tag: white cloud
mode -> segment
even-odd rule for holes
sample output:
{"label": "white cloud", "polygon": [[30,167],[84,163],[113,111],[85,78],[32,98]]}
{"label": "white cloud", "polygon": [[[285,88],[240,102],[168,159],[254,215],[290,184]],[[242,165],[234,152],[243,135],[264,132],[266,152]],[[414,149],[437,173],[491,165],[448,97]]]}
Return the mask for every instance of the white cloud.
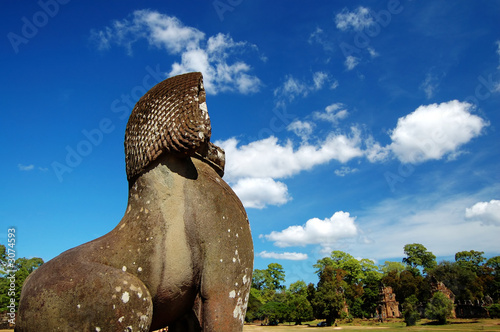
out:
{"label": "white cloud", "polygon": [[336,27],[342,31],[346,31],[350,29],[357,31],[360,31],[369,26],[375,24],[375,22],[370,14],[370,9],[361,6],[352,12],[345,8],[339,13],[335,17]]}
{"label": "white cloud", "polygon": [[325,112],[314,112],[312,116],[316,119],[327,121],[333,123],[331,124],[336,124],[341,120],[347,117],[349,113],[346,109],[345,105],[341,103],[335,103],[330,105],[325,108]]}
{"label": "white cloud", "polygon": [[372,163],[377,162],[381,162],[385,161],[389,158],[390,152],[390,148],[386,146],[387,147],[383,147],[370,136],[370,137],[366,138],[365,141],[366,148],[365,153],[366,158]]}
{"label": "white cloud", "polygon": [[334,244],[339,240],[345,238],[351,238],[356,236],[358,232],[357,227],[354,222],[356,218],[351,216],[348,212],[339,211],[334,213],[332,217],[322,220],[315,218],[308,220],[305,225],[299,226],[291,226],[280,232],[273,231],[263,237],[272,242],[278,247],[303,246],[314,244],[318,244],[322,246],[330,246]]}
{"label": "white cloud", "polygon": [[235,89],[244,94],[253,93],[259,90],[261,83],[257,77],[247,74],[252,69],[249,65],[241,61],[239,61],[229,64],[227,60],[232,52],[242,51],[245,47],[246,43],[236,42],[228,35],[220,34],[210,37],[208,40],[206,49],[200,48],[186,50],[182,55],[180,64],[177,62],[173,64],[169,76],[172,76],[192,71],[199,71],[203,73],[204,77],[204,84],[207,92],[215,94],[219,92],[230,91]]}
{"label": "white cloud", "polygon": [[406,243],[421,243],[437,256],[453,256],[456,252],[473,249],[495,255],[500,253],[498,246],[498,224],[486,224],[476,218],[466,220],[465,209],[479,201],[478,197],[498,193],[498,187],[490,187],[478,193],[468,193],[461,195],[449,195],[443,189],[456,174],[435,181],[434,187],[422,195],[416,194],[384,200],[374,206],[368,208],[363,212],[357,212],[359,235],[369,240],[366,244],[358,238],[344,244],[353,256],[367,257],[365,253],[370,252],[370,258],[380,259],[404,257],[403,248]]}
{"label": "white cloud", "polygon": [[308,139],[312,133],[315,125],[313,123],[305,121],[295,120],[287,126],[287,130],[292,131],[304,141],[307,141]]}
{"label": "white cloud", "polygon": [[350,55],[348,56],[347,56],[345,61],[344,64],[346,66],[347,70],[351,70],[355,68],[359,63],[359,58]]}
{"label": "white cloud", "polygon": [[245,42],[235,42],[229,35],[220,33],[210,37],[205,43],[205,34],[196,28],[185,26],[178,18],[162,14],[156,11],[144,10],[137,10],[128,18],[118,21],[114,21],[111,26],[98,31],[92,30],[92,38],[97,42],[100,49],[108,49],[113,44],[124,46],[132,55],[132,45],[140,39],[146,39],[151,46],[166,50],[169,54],[182,56],[180,62],[175,62],[167,75],[172,76],[192,71],[199,71],[203,73],[205,87],[208,93],[214,94],[225,91],[237,91],[244,94],[252,93],[258,91],[262,82],[255,76],[249,74],[251,67],[241,60],[231,61],[232,55],[237,54],[241,55],[256,47]]}
{"label": "white cloud", "polygon": [[449,157],[459,153],[458,149],[464,144],[468,142],[475,137],[479,136],[483,128],[489,124],[486,121],[478,116],[471,113],[473,106],[468,103],[454,100],[444,103],[427,105],[418,107],[415,111],[399,119],[396,128],[392,130],[390,134],[392,142],[389,147],[399,160],[405,163],[417,163],[433,159],[438,160],[442,158],[446,155]]}
{"label": "white cloud", "polygon": [[308,259],[308,255],[303,253],[291,252],[285,252],[281,253],[262,251],[262,252],[255,254],[258,256],[262,258],[280,259],[285,260],[291,260],[295,261],[304,260]]}
{"label": "white cloud", "polygon": [[349,174],[356,173],[354,172],[360,171],[356,168],[352,168],[345,166],[344,166],[339,169],[335,170],[334,173],[338,176],[343,177]]}
{"label": "white cloud", "polygon": [[33,164],[27,165],[19,164],[17,165],[19,170],[22,171],[30,171],[34,169],[34,165]]}
{"label": "white cloud", "polygon": [[274,95],[276,99],[276,107],[284,107],[288,102],[292,101],[297,97],[305,97],[309,95],[309,93],[320,90],[328,83],[330,83],[330,89],[334,89],[338,87],[338,81],[331,78],[329,74],[321,71],[313,73],[312,80],[307,82],[296,78],[290,75],[287,75],[283,84],[274,90]]}
{"label": "white cloud", "polygon": [[231,186],[240,199],[245,207],[261,209],[269,205],[282,205],[286,203],[291,199],[288,194],[288,188],[283,182],[275,181],[271,178],[242,178],[237,180],[235,184]]}
{"label": "white cloud", "polygon": [[[360,132],[355,128],[351,128],[351,136],[331,133],[326,139],[315,144],[311,144],[304,140],[296,149],[290,139],[283,144],[279,143],[277,138],[273,136],[244,145],[239,145],[239,141],[235,137],[224,141],[218,141],[214,143],[224,149],[226,154],[226,161],[224,178],[232,187],[242,201],[245,207],[262,209],[268,205],[282,205],[290,200],[287,185],[274,179],[286,178],[297,174],[302,171],[309,170],[318,165],[324,164],[334,160],[344,163],[356,157],[362,157]],[[295,121],[289,129],[306,138],[311,128],[307,122]]]}
{"label": "white cloud", "polygon": [[307,86],[307,85],[292,76],[288,76],[282,86],[274,90],[274,95],[277,96],[281,95],[288,96],[292,100],[297,96],[303,95],[301,96],[306,97],[310,89]]}
{"label": "white cloud", "polygon": [[321,89],[326,81],[328,80],[328,74],[324,72],[316,72],[313,74],[314,88],[317,90]]}
{"label": "white cloud", "polygon": [[334,45],[331,40],[326,34],[323,29],[317,27],[315,31],[310,34],[308,41],[310,44],[317,43],[321,45],[325,51],[333,51],[334,49]]}
{"label": "white cloud", "polygon": [[252,142],[246,145],[238,146],[239,142],[237,139],[233,138],[223,141],[215,142],[220,146],[225,150],[227,158],[225,175],[229,182],[239,178],[252,177],[256,177],[285,178],[296,174],[304,170],[308,170],[315,166],[327,163],[334,160],[344,163],[356,157],[362,156],[363,152],[360,148],[361,141],[359,132],[356,128],[351,128],[352,134],[348,136],[340,134],[331,134],[323,141],[315,145],[304,143],[294,150],[293,143],[289,140],[283,145],[278,143],[278,139],[274,136],[264,139]]}
{"label": "white cloud", "polygon": [[374,50],[373,48],[369,47],[367,49],[371,57],[374,58],[379,56],[379,53]]}
{"label": "white cloud", "polygon": [[149,44],[159,48],[164,48],[170,53],[178,54],[187,49],[192,49],[198,47],[201,40],[205,38],[204,33],[195,28],[184,26],[182,22],[175,17],[164,15],[155,11],[145,10],[137,10],[132,13],[131,18],[127,18],[120,21],[117,20],[112,23],[111,27],[107,27],[102,30],[91,30],[92,38],[97,42],[100,49],[108,49],[113,44],[126,47],[129,53],[132,54],[132,45],[140,39],[144,38],[148,40]]}
{"label": "white cloud", "polygon": [[476,220],[480,221],[485,225],[491,225],[500,226],[500,200],[492,200],[488,202],[479,202],[475,204],[470,208],[466,208],[465,213],[465,217],[472,220]]}
{"label": "white cloud", "polygon": [[425,79],[420,86],[420,89],[424,91],[426,95],[427,99],[429,99],[433,97],[436,90],[437,90],[438,86],[438,78],[435,76],[431,74],[427,74]]}

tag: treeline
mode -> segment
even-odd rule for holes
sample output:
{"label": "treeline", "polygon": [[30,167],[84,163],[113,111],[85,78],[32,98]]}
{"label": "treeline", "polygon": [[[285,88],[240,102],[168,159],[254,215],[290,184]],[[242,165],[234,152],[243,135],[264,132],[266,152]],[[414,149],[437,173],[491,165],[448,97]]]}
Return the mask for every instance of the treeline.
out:
{"label": "treeline", "polygon": [[284,286],[285,272],[282,266],[276,263],[269,264],[268,269],[254,271],[246,319],[250,321],[260,320],[265,323],[292,322],[298,324],[315,319],[324,319],[327,325],[331,325],[337,319],[368,318],[376,317],[381,285],[392,287],[397,300],[401,305],[402,313],[408,325],[413,325],[422,316],[422,304],[427,317],[443,324],[452,314],[453,302],[442,293],[433,291],[432,286],[436,281],[441,282],[454,293],[456,303],[460,301],[466,303],[479,301],[488,304],[487,309],[491,318],[500,316],[500,255],[486,260],[483,252],[471,250],[456,253],[454,262],[444,261],[437,263],[435,255],[420,244],[409,244],[404,246],[405,256],[401,262],[387,262],[378,266],[368,259],[357,259],[347,253],[340,251],[333,251],[330,256],[320,259],[313,266],[319,279],[317,284],[296,281],[287,288]]}
{"label": "treeline", "polygon": [[44,263],[41,258],[33,258],[29,259],[25,258],[16,258],[15,255],[10,254],[6,247],[0,244],[0,313],[7,312],[14,308],[18,308],[22,286],[28,275]]}
{"label": "treeline", "polygon": [[[455,254],[455,262],[443,261],[438,264],[435,256],[421,244],[409,244],[404,247],[405,256],[401,262],[386,262],[378,266],[368,259],[357,259],[347,253],[340,251],[333,251],[329,257],[322,258],[313,265],[319,280],[317,284],[307,284],[300,280],[290,284],[288,288],[284,286],[285,272],[282,266],[276,263],[269,264],[266,270],[254,270],[246,317],[247,321],[259,320],[270,323],[277,322],[294,322],[298,324],[315,319],[324,319],[329,326],[338,319],[367,318],[376,317],[381,285],[392,287],[397,300],[401,305],[402,313],[408,325],[414,324],[422,315],[420,306],[425,305],[425,315],[442,323],[450,316],[453,308],[451,301],[440,292],[433,292],[432,286],[436,280],[441,282],[455,295],[455,303],[486,302],[489,317],[500,317],[500,255],[486,260],[482,251],[462,251]],[[22,285],[30,273],[43,264],[43,260],[39,258],[11,258],[4,245],[0,245],[0,312],[7,312],[12,301],[18,309]]]}

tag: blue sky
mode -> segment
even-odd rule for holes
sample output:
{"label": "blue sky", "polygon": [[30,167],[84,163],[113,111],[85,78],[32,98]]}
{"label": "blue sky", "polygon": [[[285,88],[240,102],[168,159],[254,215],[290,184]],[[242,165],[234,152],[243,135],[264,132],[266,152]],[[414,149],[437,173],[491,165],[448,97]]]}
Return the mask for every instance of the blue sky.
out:
{"label": "blue sky", "polygon": [[44,0],[37,2],[3,1],[0,12],[1,120],[0,125],[3,153],[0,169],[3,175],[0,243],[6,243],[7,227],[16,226],[18,256],[51,259],[63,251],[107,233],[120,221],[128,201],[123,146],[125,125],[133,105],[151,86],[170,76],[191,71],[203,72],[212,127],[212,141],[226,149],[226,179],[247,207],[255,246],[255,268],[262,269],[273,261],[284,265],[288,283],[301,279],[315,283],[313,264],[333,250],[343,250],[358,258],[370,258],[380,265],[386,260],[402,261],[404,244],[421,243],[441,259],[452,259],[456,251],[483,250],[488,257],[500,254],[500,184],[499,172],[500,131],[500,3],[495,1],[458,2],[436,1],[272,1],[225,0],[205,1],[125,1],[115,2]]}

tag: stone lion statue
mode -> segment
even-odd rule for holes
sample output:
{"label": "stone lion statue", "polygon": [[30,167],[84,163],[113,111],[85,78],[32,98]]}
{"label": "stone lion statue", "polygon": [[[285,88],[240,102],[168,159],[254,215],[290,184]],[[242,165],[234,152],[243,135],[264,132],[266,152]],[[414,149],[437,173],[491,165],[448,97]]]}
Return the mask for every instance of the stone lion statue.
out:
{"label": "stone lion statue", "polygon": [[152,331],[167,327],[169,331],[242,331],[252,277],[253,263],[253,247],[249,224],[245,210],[237,196],[221,177],[224,170],[224,151],[210,142],[211,128],[201,73],[189,73],[167,79],[153,87],[135,105],[128,122],[125,135],[126,170],[129,185],[128,205],[123,217],[116,227],[106,235],[62,253],[33,272],[23,286],[15,331],[23,332],[28,331]]}

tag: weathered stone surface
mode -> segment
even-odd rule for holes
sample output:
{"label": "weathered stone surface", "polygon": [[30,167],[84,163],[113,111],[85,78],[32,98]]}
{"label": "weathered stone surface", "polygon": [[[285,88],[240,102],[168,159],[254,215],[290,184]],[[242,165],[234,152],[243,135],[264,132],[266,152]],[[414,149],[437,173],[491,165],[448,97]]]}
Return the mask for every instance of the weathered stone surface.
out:
{"label": "weathered stone surface", "polygon": [[[67,251],[43,265],[28,278],[22,292],[16,331],[151,331],[168,326],[170,331],[242,331],[253,271],[253,247],[247,215],[239,199],[221,177],[223,166],[223,151],[210,143],[210,125],[204,104],[198,116],[182,115],[176,118],[194,122],[191,139],[177,131],[161,144],[149,139],[169,126],[182,128],[183,122],[175,123],[165,122],[141,124],[141,129],[132,123],[142,119],[141,114],[157,114],[156,118],[168,117],[168,108],[148,110],[160,104],[153,99],[169,100],[169,80],[178,83],[179,77],[162,82],[143,97],[149,103],[147,107],[139,102],[131,116],[126,134],[127,170],[130,185],[127,211],[119,224],[109,233],[97,239]],[[181,84],[188,93],[195,91],[197,98],[185,97],[189,105],[205,103],[201,73],[185,75],[193,89]],[[173,141],[195,139],[199,141],[191,145],[171,147]],[[129,140],[131,134],[137,141]],[[162,136],[169,135],[170,128]],[[197,135],[197,130],[205,135]]]}

